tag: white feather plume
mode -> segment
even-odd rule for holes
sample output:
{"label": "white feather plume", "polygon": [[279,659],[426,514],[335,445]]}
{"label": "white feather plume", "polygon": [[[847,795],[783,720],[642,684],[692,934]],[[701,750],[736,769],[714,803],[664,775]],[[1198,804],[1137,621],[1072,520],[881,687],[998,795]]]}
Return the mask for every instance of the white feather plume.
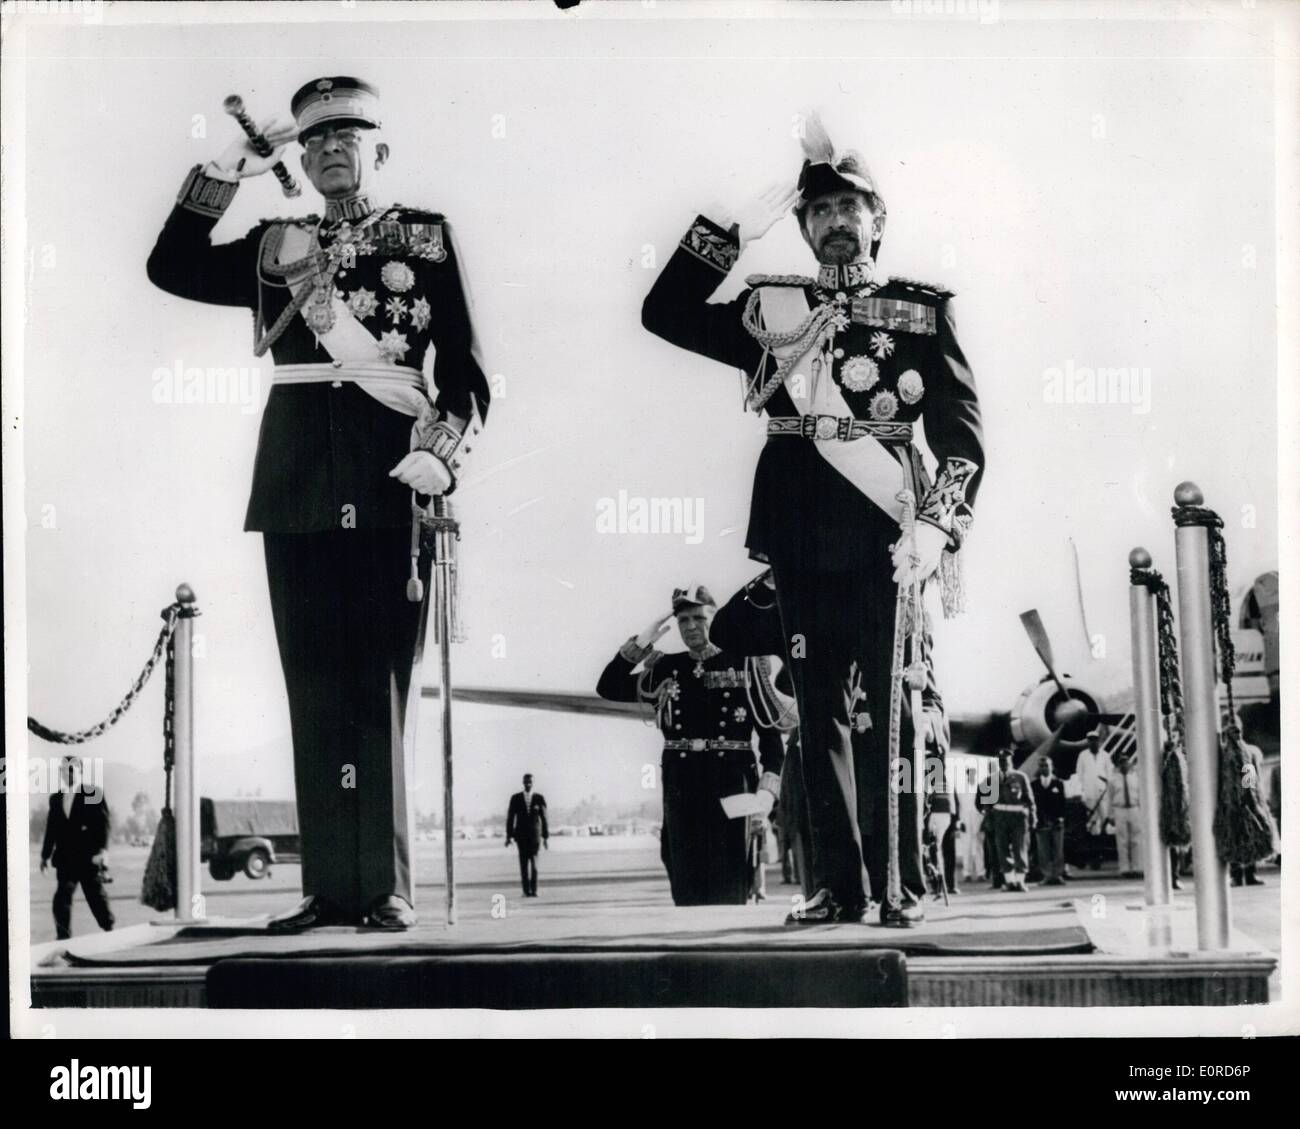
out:
{"label": "white feather plume", "polygon": [[813,163],[832,163],[834,158],[834,147],[818,113],[814,110],[805,113],[803,124],[804,128],[800,140],[805,157]]}

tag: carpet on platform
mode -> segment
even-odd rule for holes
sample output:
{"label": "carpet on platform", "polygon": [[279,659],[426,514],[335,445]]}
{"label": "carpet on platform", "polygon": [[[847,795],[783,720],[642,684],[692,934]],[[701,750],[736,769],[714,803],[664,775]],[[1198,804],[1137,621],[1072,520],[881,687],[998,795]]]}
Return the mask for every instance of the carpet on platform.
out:
{"label": "carpet on platform", "polygon": [[477,922],[461,927],[423,926],[407,934],[339,927],[290,936],[269,935],[264,929],[188,927],[168,939],[107,952],[79,955],[69,950],[63,959],[75,967],[130,967],[214,964],[221,960],[323,958],[353,960],[369,957],[543,957],[556,954],[633,954],[691,952],[756,953],[897,950],[911,956],[1027,956],[1079,954],[1094,951],[1085,929],[1056,913],[1041,923],[1028,916],[1009,921],[958,920],[909,931],[857,925],[786,928],[777,923],[736,925],[733,920],[713,920],[697,912],[693,916],[620,923],[620,927],[603,930],[583,920],[538,922],[528,930]]}

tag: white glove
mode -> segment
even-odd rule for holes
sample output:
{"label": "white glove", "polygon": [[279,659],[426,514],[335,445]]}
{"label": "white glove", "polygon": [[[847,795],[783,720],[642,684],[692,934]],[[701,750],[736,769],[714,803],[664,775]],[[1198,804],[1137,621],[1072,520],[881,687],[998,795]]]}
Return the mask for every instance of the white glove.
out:
{"label": "white glove", "polygon": [[908,539],[901,537],[892,550],[892,561],[895,567],[893,579],[895,584],[909,585],[916,579],[923,581],[938,568],[942,553],[948,542],[948,536],[944,531],[927,522],[917,520],[914,525],[916,561],[914,566],[910,558],[912,546]]}
{"label": "white glove", "polygon": [[629,638],[620,648],[619,653],[622,658],[634,666],[642,661],[650,652],[651,648],[639,646],[636,636]]}
{"label": "white glove", "polygon": [[800,195],[797,184],[790,182],[778,182],[770,185],[758,196],[736,210],[734,219],[738,226],[738,235],[742,245],[752,240],[760,238],[777,222],[792,210]]}
{"label": "white glove", "polygon": [[636,644],[639,648],[647,649],[670,629],[671,621],[674,617],[670,612],[669,614],[655,621],[635,637]]}
{"label": "white glove", "polygon": [[395,477],[418,493],[429,496],[439,496],[452,486],[452,475],[445,465],[429,451],[417,450],[409,453],[389,472],[389,477]]}
{"label": "white glove", "polygon": [[239,180],[263,174],[281,159],[285,145],[297,137],[297,127],[294,123],[270,119],[258,125],[259,130],[274,149],[269,157],[261,157],[253,147],[251,140],[243,134],[231,143],[216,160],[210,162],[209,171],[215,171],[220,174],[222,179]]}

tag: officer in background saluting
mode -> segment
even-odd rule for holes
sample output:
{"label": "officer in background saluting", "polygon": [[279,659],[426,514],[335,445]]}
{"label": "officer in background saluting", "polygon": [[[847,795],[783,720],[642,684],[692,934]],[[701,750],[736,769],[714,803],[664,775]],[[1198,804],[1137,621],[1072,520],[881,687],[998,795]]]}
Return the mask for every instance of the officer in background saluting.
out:
{"label": "officer in background saluting", "polygon": [[[359,922],[394,930],[415,925],[409,852],[410,824],[405,785],[426,604],[407,601],[413,503],[451,492],[481,426],[489,400],[450,227],[440,214],[379,201],[374,184],[391,151],[381,137],[376,88],[351,77],[330,77],[305,84],[291,100],[294,123],[267,123],[261,133],[274,152],[264,158],[248,140],[235,141],[216,161],[191,169],[147,263],[150,281],[178,297],[255,311],[255,354],[272,353],[274,375],[261,426],[245,529],[262,532],[275,629],[289,698],[302,848],[304,902],[269,923],[274,932]],[[214,246],[210,235],[244,179],[268,172],[294,139],[302,146],[301,168],[324,200],[324,216],[262,221],[240,240]],[[423,369],[430,347],[435,350],[431,394]],[[428,592],[428,559],[418,564]]]}
{"label": "officer in background saluting", "polygon": [[[653,704],[656,721],[665,738],[662,764],[663,806],[661,850],[675,905],[746,904],[752,875],[748,849],[751,830],[771,810],[780,792],[780,775],[784,753],[780,733],[765,723],[753,661],[722,650],[708,640],[716,603],[705,587],[675,590],[671,608],[688,651],[665,655],[649,646],[666,628],[667,617],[641,635],[629,639],[604,669],[596,690],[606,700]],[[756,792],[765,810],[748,817],[728,818],[721,804],[723,797]],[[752,742],[756,728],[762,769],[760,777]]]}
{"label": "officer in background saluting", "polygon": [[[883,196],[855,153],[836,154],[819,121],[810,117],[804,142],[805,162],[797,185],[775,186],[737,217],[697,216],[643,302],[642,325],[660,338],[747,374],[746,406],[767,413],[767,441],[757,464],[746,544],[752,558],[770,564],[801,717],[801,752],[816,893],[788,924],[868,920],[872,900],[880,901],[882,924],[909,927],[923,921],[920,812],[912,790],[899,797],[899,890],[887,893],[890,748],[911,760],[914,722],[905,692],[896,719],[892,710],[897,588],[938,574],[946,612],[958,611],[961,596],[955,556],[965,537],[984,464],[980,414],[973,378],[956,338],[949,291],[905,280],[876,278],[875,263],[886,219]],[[753,276],[734,302],[710,302],[749,240],[759,238],[793,208],[803,236],[820,263],[817,276]],[[931,743],[945,728],[924,631],[922,700]],[[906,486],[916,499],[915,542],[900,536],[900,493]],[[939,468],[932,484],[912,439],[919,420]],[[899,667],[912,663],[909,639]]]}

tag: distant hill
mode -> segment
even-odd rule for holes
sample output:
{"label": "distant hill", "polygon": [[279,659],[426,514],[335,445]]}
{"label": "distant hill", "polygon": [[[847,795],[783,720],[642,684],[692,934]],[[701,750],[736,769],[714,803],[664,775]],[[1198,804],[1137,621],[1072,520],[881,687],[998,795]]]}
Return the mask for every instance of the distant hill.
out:
{"label": "distant hill", "polygon": [[[241,795],[255,795],[270,799],[292,799],[294,795],[291,748],[287,736],[281,741],[274,741],[240,754],[210,754],[202,756],[199,766],[200,795],[213,798],[234,798]],[[164,801],[165,777],[161,759],[155,772],[118,762],[99,761],[83,752],[88,779],[103,786],[110,809],[116,818],[130,812],[135,796],[141,792],[148,796],[152,809],[161,810]],[[38,785],[46,779],[57,780],[57,770],[63,754],[58,752],[43,758],[43,767],[37,772]],[[29,806],[33,809],[48,806],[48,790],[43,788],[29,795]],[[33,753],[29,758],[29,770],[35,758]]]}

